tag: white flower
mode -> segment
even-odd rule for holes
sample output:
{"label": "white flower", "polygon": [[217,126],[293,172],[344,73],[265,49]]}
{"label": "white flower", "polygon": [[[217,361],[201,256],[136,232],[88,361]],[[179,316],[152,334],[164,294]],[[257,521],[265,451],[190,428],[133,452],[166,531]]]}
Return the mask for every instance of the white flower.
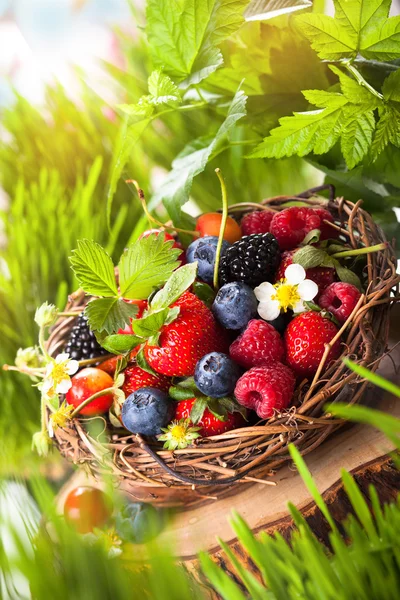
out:
{"label": "white flower", "polygon": [[58,394],[66,394],[72,386],[70,375],[72,375],[78,370],[79,366],[78,361],[69,359],[69,355],[66,353],[60,353],[55,359],[51,359],[47,365],[44,378],[40,388],[43,395],[47,398],[51,398]]}
{"label": "white flower", "polygon": [[267,321],[271,321],[277,318],[282,310],[285,312],[290,308],[295,313],[299,313],[307,310],[304,302],[313,300],[318,292],[318,287],[316,283],[306,278],[306,273],[303,267],[297,264],[290,264],[285,271],[285,278],[276,284],[272,284],[268,282],[264,282],[254,289],[256,297],[259,301],[258,312],[261,317]]}

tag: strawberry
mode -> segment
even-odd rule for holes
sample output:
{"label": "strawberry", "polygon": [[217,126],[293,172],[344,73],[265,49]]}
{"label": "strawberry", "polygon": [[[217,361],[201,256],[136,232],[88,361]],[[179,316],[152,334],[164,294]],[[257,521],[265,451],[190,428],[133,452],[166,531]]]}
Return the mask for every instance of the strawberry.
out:
{"label": "strawberry", "polygon": [[177,301],[172,304],[170,308],[179,307],[180,311],[176,319],[170,323],[161,326],[158,345],[151,345],[148,341],[144,348],[144,356],[151,368],[159,373],[169,376],[190,376],[194,374],[197,361],[205,355],[213,351],[227,353],[229,345],[226,333],[216,321],[210,309],[195,295],[186,291]]}
{"label": "strawberry", "polygon": [[[215,415],[209,408],[205,407],[200,419],[195,419],[196,424],[199,428],[199,434],[203,437],[207,437],[215,435],[219,435],[228,431],[241,427],[245,424],[245,418],[238,412],[228,412],[224,420],[222,420]],[[193,408],[199,399],[195,397],[177,402],[176,406],[175,419],[178,420],[184,419],[190,423],[194,423],[191,418]]]}
{"label": "strawberry", "polygon": [[120,334],[133,334],[134,332],[132,327],[132,323],[133,323],[135,319],[138,319],[142,317],[144,312],[147,308],[148,305],[147,300],[131,300],[125,299],[125,302],[129,304],[134,304],[138,307],[138,311],[134,319],[131,319],[131,323],[126,325],[123,329],[119,329],[117,333]]}
{"label": "strawberry", "polygon": [[162,375],[154,375],[145,371],[138,366],[134,365],[126,368],[124,372],[125,378],[122,389],[126,397],[141,388],[149,387],[156,388],[167,393],[171,384],[170,379]]}
{"label": "strawberry", "polygon": [[[286,362],[299,377],[312,377],[317,370],[325,350],[325,344],[330,343],[338,331],[338,329],[332,321],[323,316],[319,312],[309,311],[298,315],[290,322],[285,332],[284,340],[286,347]],[[336,341],[330,351],[325,366],[331,361],[336,359],[340,354],[340,341]]]}

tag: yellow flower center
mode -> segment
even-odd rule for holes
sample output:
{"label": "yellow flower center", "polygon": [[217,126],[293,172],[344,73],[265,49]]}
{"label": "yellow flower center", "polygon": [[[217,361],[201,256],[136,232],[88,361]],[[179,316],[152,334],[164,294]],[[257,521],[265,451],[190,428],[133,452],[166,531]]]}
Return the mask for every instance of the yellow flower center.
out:
{"label": "yellow flower center", "polygon": [[284,282],[287,280],[282,280],[282,281],[274,285],[276,292],[271,298],[272,300],[276,300],[285,313],[288,308],[293,309],[296,304],[301,300],[300,296],[298,292],[298,285],[292,285]]}
{"label": "yellow flower center", "polygon": [[177,423],[178,424],[173,425],[170,430],[171,435],[175,440],[180,441],[184,441],[187,433],[187,427],[181,424]]}
{"label": "yellow flower center", "polygon": [[51,416],[52,425],[54,430],[60,427],[64,427],[69,420],[74,409],[74,406],[68,405],[64,402]]}
{"label": "yellow flower center", "polygon": [[53,368],[51,372],[51,376],[53,380],[56,384],[59,383],[64,380],[69,378],[69,376],[66,370],[68,360],[67,360],[60,363],[56,363],[54,360]]}

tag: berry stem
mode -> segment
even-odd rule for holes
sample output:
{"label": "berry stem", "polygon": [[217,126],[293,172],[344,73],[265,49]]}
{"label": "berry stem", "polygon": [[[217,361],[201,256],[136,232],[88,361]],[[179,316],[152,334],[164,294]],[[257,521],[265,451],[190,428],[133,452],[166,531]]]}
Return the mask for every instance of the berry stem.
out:
{"label": "berry stem", "polygon": [[47,351],[45,341],[45,327],[41,326],[39,330],[39,339],[38,337],[39,345],[43,355],[48,362],[52,359]]}
{"label": "berry stem", "polygon": [[12,365],[4,364],[2,368],[5,371],[14,371],[22,373],[30,376],[37,377],[42,377],[44,376],[45,368],[37,367],[39,368],[32,368],[27,366],[25,367],[19,367]]}
{"label": "berry stem", "polygon": [[119,389],[115,387],[111,387],[105,389],[98,392],[97,392],[85,400],[79,405],[75,409],[71,414],[71,419],[76,417],[82,409],[86,407],[89,403],[101,396],[111,393],[113,393]]}
{"label": "berry stem", "polygon": [[375,252],[386,249],[388,245],[387,241],[373,246],[344,251],[335,253],[331,255],[334,258],[339,258],[367,254]]}
{"label": "berry stem", "polygon": [[215,171],[220,182],[221,187],[222,199],[222,217],[219,234],[217,247],[216,252],[213,281],[214,288],[217,290],[218,288],[218,273],[219,269],[220,257],[225,229],[228,215],[228,206],[226,185],[221,172],[219,168],[216,168]]}
{"label": "berry stem", "polygon": [[137,180],[129,179],[124,181],[125,183],[134,185],[137,192],[142,205],[143,210],[149,221],[163,228],[190,235],[194,237],[199,237],[200,233],[196,231],[188,230],[179,228],[169,225],[163,223],[152,216],[148,209],[143,190],[139,186]]}

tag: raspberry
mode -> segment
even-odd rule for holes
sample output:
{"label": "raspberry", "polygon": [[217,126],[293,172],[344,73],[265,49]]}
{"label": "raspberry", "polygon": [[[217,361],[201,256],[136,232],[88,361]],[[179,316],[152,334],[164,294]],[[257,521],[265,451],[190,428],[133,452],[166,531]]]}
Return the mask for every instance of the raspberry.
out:
{"label": "raspberry", "polygon": [[328,286],[320,297],[319,301],[319,305],[333,314],[340,323],[344,323],[350,315],[357,303],[361,295],[358,289],[352,284],[341,282],[336,282]]}
{"label": "raspberry", "polygon": [[248,368],[265,365],[272,361],[280,361],[284,354],[284,346],[281,337],[275,328],[271,325],[261,320],[254,319],[249,321],[246,329],[231,345],[229,351],[231,358],[243,367]]}
{"label": "raspberry", "polygon": [[326,209],[318,208],[316,209],[304,207],[290,207],[274,215],[271,222],[270,231],[277,239],[281,250],[291,249],[299,245],[310,231],[317,229],[321,230],[321,240],[328,236],[329,238],[328,226],[324,225],[323,219],[333,221],[333,217]]}
{"label": "raspberry", "polygon": [[125,378],[122,389],[126,397],[139,389],[149,387],[158,389],[167,393],[171,384],[170,378],[160,374],[156,376],[143,370],[138,366],[131,366],[126,368],[124,372]]}
{"label": "raspberry", "polygon": [[[318,286],[318,294],[315,299],[318,301],[319,296],[325,289],[329,285],[335,281],[335,269],[328,267],[314,267],[306,270],[306,277],[315,282]],[[288,266],[293,263],[293,255],[298,249],[289,250],[282,253],[282,258],[275,277],[275,282],[277,282],[285,277],[285,271]]]}
{"label": "raspberry", "polygon": [[[309,311],[296,316],[290,323],[285,332],[284,339],[286,347],[286,361],[296,374],[303,377],[312,377],[317,370],[325,350],[325,344],[330,343],[338,331],[336,325],[330,320],[317,312]],[[340,341],[336,341],[329,353],[325,366],[331,361],[336,359],[340,354]]]}
{"label": "raspberry", "polygon": [[266,210],[261,210],[249,213],[244,216],[241,221],[241,227],[243,235],[245,236],[253,234],[266,233],[270,232],[270,226],[274,213],[274,212]]}
{"label": "raspberry", "polygon": [[76,323],[72,329],[68,340],[64,349],[64,352],[68,353],[70,358],[79,361],[103,356],[108,354],[108,351],[101,347],[97,341],[95,335],[89,328],[87,317],[82,312],[77,318]]}
{"label": "raspberry", "polygon": [[295,377],[290,368],[278,362],[274,361],[267,365],[259,367],[254,367],[244,374],[237,382],[234,394],[240,404],[250,409],[255,410],[257,414],[262,420],[271,417],[275,411],[279,411],[288,406],[292,397],[295,385]]}
{"label": "raspberry", "polygon": [[221,286],[233,281],[241,281],[253,288],[265,281],[272,281],[280,260],[280,250],[276,239],[269,233],[262,234],[254,234],[244,237],[230,246],[220,260],[219,275],[219,281]]}

